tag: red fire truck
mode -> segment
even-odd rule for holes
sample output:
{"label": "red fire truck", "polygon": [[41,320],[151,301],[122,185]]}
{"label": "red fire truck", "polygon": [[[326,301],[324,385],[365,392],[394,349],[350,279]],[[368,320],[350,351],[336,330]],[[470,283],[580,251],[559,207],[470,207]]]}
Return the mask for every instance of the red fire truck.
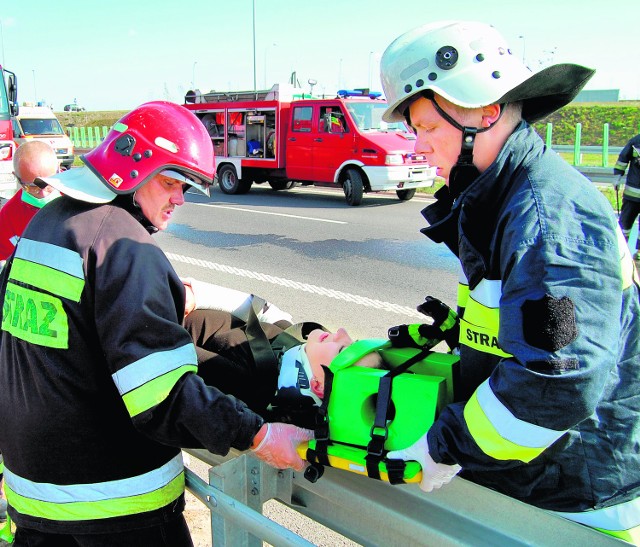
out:
{"label": "red fire truck", "polygon": [[400,200],[409,200],[415,195],[416,188],[433,186],[436,168],[429,166],[424,156],[414,154],[414,135],[401,123],[387,124],[380,119],[387,105],[378,93],[370,93],[366,90],[339,91],[335,98],[305,98],[298,89],[286,84],[276,84],[270,90],[235,92],[187,92],[184,106],[199,116],[211,136],[216,158],[218,184],[225,194],[242,194],[248,192],[252,184],[268,183],[274,190],[288,189],[296,184],[341,187],[349,205],[360,205],[364,192],[395,191]]}
{"label": "red fire truck", "polygon": [[0,64],[0,70],[2,77],[0,80],[0,198],[7,199],[11,197],[17,190],[17,181],[13,173],[13,168],[12,163],[15,150],[15,144],[13,140],[13,134],[11,120],[11,116],[18,115],[17,90],[17,79],[14,73],[5,69]]}

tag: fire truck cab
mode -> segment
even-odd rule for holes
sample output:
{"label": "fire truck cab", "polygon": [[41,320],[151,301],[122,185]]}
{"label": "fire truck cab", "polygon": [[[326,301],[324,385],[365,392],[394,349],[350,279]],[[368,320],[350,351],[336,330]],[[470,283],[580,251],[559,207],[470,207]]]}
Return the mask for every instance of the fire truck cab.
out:
{"label": "fire truck cab", "polygon": [[365,90],[341,91],[332,99],[305,97],[298,89],[286,84],[277,84],[265,91],[187,93],[184,106],[196,114],[208,130],[213,143],[220,189],[226,194],[240,194],[248,192],[253,184],[267,183],[275,190],[289,189],[296,184],[343,188],[348,205],[360,205],[364,192],[395,191],[400,200],[411,200],[417,188],[432,186],[435,178],[435,168],[428,165],[425,158],[414,153],[414,135],[401,123],[388,124],[380,120],[387,103],[376,94]]}

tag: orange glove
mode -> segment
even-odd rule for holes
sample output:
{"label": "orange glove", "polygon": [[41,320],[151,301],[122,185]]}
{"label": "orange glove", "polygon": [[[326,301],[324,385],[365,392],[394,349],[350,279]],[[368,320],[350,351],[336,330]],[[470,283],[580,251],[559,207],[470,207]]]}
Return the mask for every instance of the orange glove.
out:
{"label": "orange glove", "polygon": [[298,445],[314,438],[314,433],[310,430],[297,427],[290,424],[278,423],[266,423],[267,430],[263,438],[256,447],[252,449],[255,455],[259,458],[275,468],[282,469],[290,467],[298,471],[302,471],[305,466],[305,462],[301,459],[297,453],[297,449]]}

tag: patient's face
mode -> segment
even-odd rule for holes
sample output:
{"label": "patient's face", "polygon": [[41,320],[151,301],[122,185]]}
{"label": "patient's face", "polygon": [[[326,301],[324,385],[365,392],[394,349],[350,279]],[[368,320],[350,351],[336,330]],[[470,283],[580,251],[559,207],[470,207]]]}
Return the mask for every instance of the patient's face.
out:
{"label": "patient's face", "polygon": [[332,360],[346,347],[354,342],[344,328],[340,328],[334,333],[328,332],[318,329],[310,332],[305,349],[312,369],[315,375],[320,377],[324,376],[321,365],[329,366]]}

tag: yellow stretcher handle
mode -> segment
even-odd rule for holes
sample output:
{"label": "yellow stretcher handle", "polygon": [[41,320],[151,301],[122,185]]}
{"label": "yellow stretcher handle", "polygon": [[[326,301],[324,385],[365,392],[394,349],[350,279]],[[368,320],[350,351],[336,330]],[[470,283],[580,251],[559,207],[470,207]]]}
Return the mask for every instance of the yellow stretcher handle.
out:
{"label": "yellow stretcher handle", "polygon": [[[337,468],[365,476],[368,476],[366,466],[355,461],[329,453],[328,458],[331,467]],[[422,479],[422,471],[418,471],[412,476],[404,479],[404,483],[419,483]],[[297,449],[298,455],[305,461],[309,442],[306,442],[299,445]],[[387,472],[381,469],[380,472],[380,479],[389,483],[389,480]]]}

